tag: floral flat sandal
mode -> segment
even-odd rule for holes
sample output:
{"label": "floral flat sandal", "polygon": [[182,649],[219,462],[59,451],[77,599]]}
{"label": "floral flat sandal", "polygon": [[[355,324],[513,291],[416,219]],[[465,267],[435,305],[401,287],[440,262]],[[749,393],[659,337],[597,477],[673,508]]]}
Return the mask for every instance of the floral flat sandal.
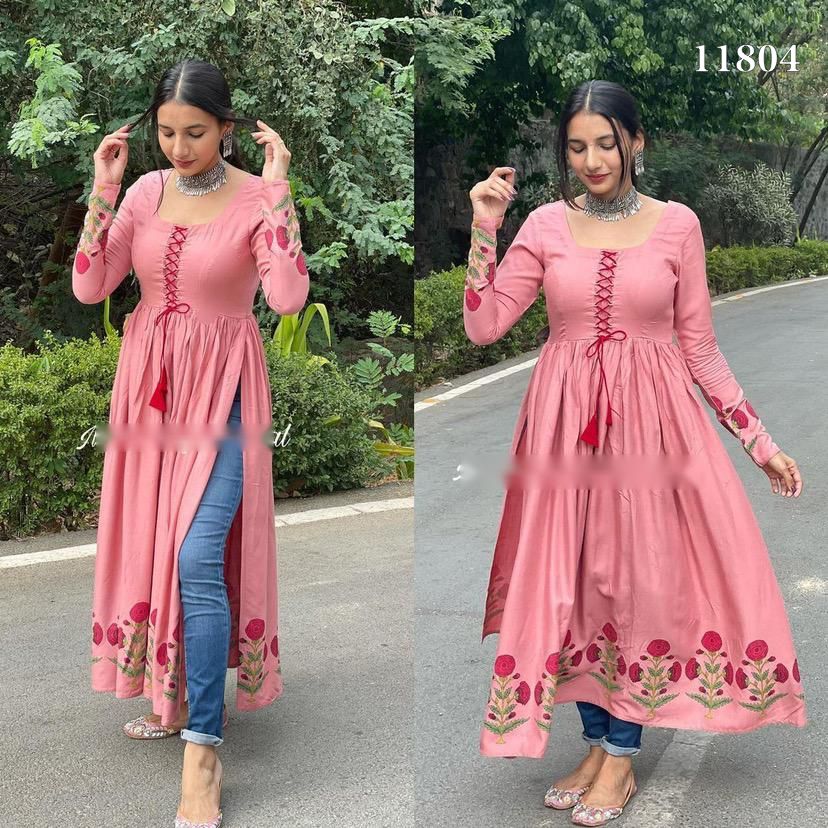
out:
{"label": "floral flat sandal", "polygon": [[581,796],[589,789],[590,785],[575,789],[566,789],[553,786],[548,789],[544,798],[544,805],[547,807],[561,810],[565,810],[571,808],[579,801]]}
{"label": "floral flat sandal", "polygon": [[599,826],[621,816],[630,799],[637,792],[637,786],[633,777],[628,790],[623,806],[614,806],[604,807],[587,805],[579,801],[574,808],[571,817],[572,824],[587,826]]}
{"label": "floral flat sandal", "polygon": [[[151,740],[169,737],[174,735],[180,732],[181,728],[170,726],[165,726],[158,722],[154,722],[148,721],[146,715],[142,715],[124,724],[123,730],[129,738],[143,740]],[[224,705],[223,727],[227,727],[229,719],[226,705]]]}

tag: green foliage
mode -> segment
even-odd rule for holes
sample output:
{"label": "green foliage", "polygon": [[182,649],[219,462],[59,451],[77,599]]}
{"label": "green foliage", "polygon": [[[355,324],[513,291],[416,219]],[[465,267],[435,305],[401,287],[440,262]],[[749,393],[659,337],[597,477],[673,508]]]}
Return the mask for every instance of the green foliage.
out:
{"label": "green foliage", "polygon": [[730,165],[721,168],[716,179],[708,184],[700,203],[707,225],[713,228],[716,237],[710,239],[727,246],[759,242],[768,245],[788,245],[792,243],[797,232],[798,216],[791,203],[790,178],[786,173],[773,170],[762,162],[758,162],[753,170],[747,170]]}
{"label": "green foliage", "polygon": [[487,366],[520,354],[538,346],[537,335],[548,322],[542,295],[504,337],[485,348],[473,345],[466,336],[463,320],[463,291],[466,269],[464,264],[451,270],[432,274],[415,282],[415,330],[416,388],[420,389],[449,378]]}
{"label": "green foliage", "polygon": [[52,158],[54,145],[72,142],[80,136],[96,132],[96,126],[89,122],[86,115],[77,120],[76,99],[82,83],[82,77],[74,65],[64,63],[60,48],[55,44],[45,45],[36,38],[28,38],[24,44],[30,48],[24,68],[32,67],[37,73],[34,96],[21,104],[18,119],[13,125],[8,146],[12,155],[29,160],[33,169],[38,168],[39,161]]}
{"label": "green foliage", "polygon": [[[521,129],[531,118],[549,116],[579,83],[596,77],[620,82],[640,100],[645,130],[652,136],[684,128],[703,138],[722,133],[746,139],[783,139],[794,127],[799,131],[803,125],[794,107],[786,107],[775,86],[757,83],[757,71],[696,73],[698,44],[707,44],[709,66],[715,59],[718,44],[773,44],[782,50],[794,40],[800,44],[800,57],[820,39],[822,21],[819,9],[807,0],[790,2],[755,0],[704,0],[691,6],[674,0],[658,3],[658,13],[649,13],[643,0],[572,0],[551,4],[542,0],[464,0],[441,3],[442,27],[433,34],[438,43],[457,26],[456,15],[489,31],[495,44],[494,56],[461,87],[465,103],[471,107],[470,115],[439,130],[441,99],[426,96],[417,111],[417,127],[427,126],[418,153],[451,139],[471,139],[467,165],[477,175],[482,168],[506,159],[511,148],[522,145]],[[477,55],[483,35],[471,40],[457,40],[447,60],[455,73]],[[419,44],[417,58],[425,62],[430,44]],[[452,70],[441,68],[440,75],[452,78]],[[502,37],[502,26],[508,27],[508,36]]]}
{"label": "green foliage", "polygon": [[[15,158],[33,168],[51,161],[42,171],[58,189],[62,183],[85,182],[78,201],[85,202],[93,175],[92,155],[102,136],[143,111],[162,72],[182,57],[201,57],[221,67],[229,81],[237,114],[261,119],[279,131],[293,154],[291,172],[312,281],[313,298],[338,311],[333,323],[340,330],[357,324],[363,308],[368,307],[378,274],[396,276],[391,307],[404,307],[409,293],[413,218],[413,25],[409,18],[354,20],[348,9],[334,0],[310,3],[194,0],[182,16],[180,3],[168,0],[147,4],[116,0],[90,7],[61,0],[15,5],[0,29],[0,67],[8,95],[0,104],[0,138]],[[142,128],[131,139],[126,185],[140,173],[164,165],[155,137]],[[264,153],[246,131],[239,130],[242,153],[253,171],[260,171]],[[23,52],[26,33],[39,32],[26,61]],[[14,138],[4,126],[11,121]]]}
{"label": "green foliage", "polygon": [[370,396],[361,389],[348,368],[341,370],[334,361],[322,363],[294,354],[282,356],[274,343],[266,343],[265,350],[268,363],[273,401],[273,429],[283,432],[290,423],[288,446],[276,449],[274,461],[274,485],[281,494],[310,493],[359,487],[387,476],[394,466],[377,455],[365,424],[372,404]]}
{"label": "green foliage", "polygon": [[[96,519],[103,461],[101,431],[106,429],[113,383],[122,341],[116,334],[101,340],[94,334],[87,340],[73,339],[62,344],[48,331],[32,355],[8,343],[0,348],[0,540],[43,532],[87,528]],[[273,342],[265,345],[273,402],[273,431],[286,433],[287,445],[274,448],[274,486],[279,495],[305,494],[358,487],[393,474],[395,461],[383,459],[376,451],[366,423],[373,401],[349,373],[333,363],[320,364],[295,353],[283,358]],[[97,431],[98,446],[91,446]]]}
{"label": "green foliage", "polygon": [[274,334],[273,340],[281,355],[285,356],[290,353],[308,354],[307,333],[312,320],[317,313],[322,322],[328,346],[331,347],[331,332],[327,308],[321,303],[312,303],[301,312],[296,314],[282,316]]}

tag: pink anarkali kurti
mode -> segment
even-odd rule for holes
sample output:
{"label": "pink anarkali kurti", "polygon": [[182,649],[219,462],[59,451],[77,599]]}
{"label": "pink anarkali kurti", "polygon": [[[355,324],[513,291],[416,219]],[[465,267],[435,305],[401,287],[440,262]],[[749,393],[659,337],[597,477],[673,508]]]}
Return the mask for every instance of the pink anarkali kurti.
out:
{"label": "pink anarkali kurti", "polygon": [[498,266],[495,255],[497,220],[474,220],[464,303],[465,329],[472,342],[484,346],[502,337],[544,290],[550,329],[521,405],[511,449],[514,470],[509,477],[490,577],[483,634],[500,633],[479,747],[484,755],[542,757],[547,745],[555,704],[581,700],[599,704],[619,718],[645,725],[722,732],[745,732],[770,723],[806,725],[804,696],[787,614],[765,544],[742,483],[692,385],[696,384],[721,421],[760,468],[778,451],[722,356],[714,333],[701,227],[694,211],[670,200],[646,243],[616,251],[577,246],[567,223],[564,201],[541,205],[529,215]]}
{"label": "pink anarkali kurti", "polygon": [[141,296],[124,333],[112,394],[100,505],[92,616],[92,688],[123,698],[145,695],[166,725],[179,719],[187,682],[178,576],[178,553],[205,490],[239,381],[244,442],[242,499],[225,547],[225,575],[232,618],[227,667],[237,667],[236,708],[249,711],[273,702],[282,693],[277,614],[277,569],[272,472],[271,394],[262,339],[251,307],[260,282],[269,306],[282,315],[300,311],[310,288],[296,215],[287,180],[268,183],[251,174],[221,214],[208,224],[179,225],[162,219],[155,213],[162,187],[173,170],[147,172],[127,189],[116,216],[114,207],[120,186],[95,182],[73,268],[73,293],[81,303],[98,303],[115,290],[132,267],[140,283]]}

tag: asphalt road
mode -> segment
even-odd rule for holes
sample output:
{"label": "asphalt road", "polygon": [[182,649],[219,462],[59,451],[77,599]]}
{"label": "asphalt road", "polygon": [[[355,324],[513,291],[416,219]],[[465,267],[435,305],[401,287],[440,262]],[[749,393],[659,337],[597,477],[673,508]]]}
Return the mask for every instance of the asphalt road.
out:
{"label": "asphalt road", "polygon": [[[827,808],[825,774],[828,746],[825,710],[828,681],[826,527],[828,436],[828,391],[824,379],[828,357],[828,280],[770,291],[714,307],[714,318],[720,348],[775,441],[799,463],[804,479],[804,494],[798,499],[771,495],[768,478],[751,462],[736,439],[710,416],[743,479],[768,546],[790,616],[804,684],[809,722],[806,728],[770,727],[739,735],[704,734],[646,727],[641,752],[633,761],[640,790],[617,824],[630,828],[667,828],[681,826],[768,828],[823,825]],[[548,784],[578,764],[586,749],[575,704],[559,704],[544,760],[482,758],[478,752],[479,729],[488,691],[497,636],[480,641],[486,585],[502,502],[502,482],[496,473],[507,458],[519,405],[532,371],[525,369],[417,413],[415,676],[416,680],[415,764],[417,825],[486,828],[532,828],[570,824],[568,813],[545,809],[541,801]],[[538,351],[454,381],[455,387],[528,360]],[[449,389],[438,385],[417,395],[421,401]],[[480,473],[468,480],[469,466]]]}
{"label": "asphalt road", "polygon": [[[234,702],[235,670],[228,671],[226,694],[230,718],[221,752],[225,773],[221,798],[227,828],[413,826],[413,675],[411,646],[413,514],[410,508],[278,528],[280,593],[280,636],[285,692],[273,705],[251,713],[237,713]],[[153,742],[130,741],[120,730],[124,721],[148,710],[146,699],[123,700],[90,691],[88,664],[93,557],[0,570],[0,729],[0,824],[5,828],[171,828],[178,803],[184,742],[177,736]],[[373,497],[365,493],[313,501],[312,506],[341,505]],[[373,494],[386,498],[412,495],[406,484]],[[65,546],[94,541],[94,532],[81,538],[63,535]],[[25,543],[0,549],[0,554],[26,552]],[[277,514],[297,508],[278,503]],[[47,538],[32,543],[42,549]]]}

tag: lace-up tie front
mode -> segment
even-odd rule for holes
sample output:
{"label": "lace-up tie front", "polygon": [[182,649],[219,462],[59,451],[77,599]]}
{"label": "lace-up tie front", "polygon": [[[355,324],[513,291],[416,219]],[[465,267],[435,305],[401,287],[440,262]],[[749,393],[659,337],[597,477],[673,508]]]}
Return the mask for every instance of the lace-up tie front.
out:
{"label": "lace-up tie front", "polygon": [[611,329],[610,320],[614,278],[618,251],[602,250],[596,283],[595,313],[597,333],[586,352],[586,358],[594,358],[597,354],[600,375],[594,413],[579,438],[596,447],[598,446],[598,416],[601,391],[606,388],[608,397],[606,417],[605,421],[608,426],[612,424],[612,410],[609,400],[609,391],[603,365],[603,345],[608,340],[622,341],[628,337],[626,331],[619,329]]}
{"label": "lace-up tie front", "polygon": [[162,323],[162,343],[160,363],[160,377],[149,404],[163,412],[167,410],[166,398],[167,382],[167,374],[164,360],[168,317],[173,313],[185,314],[191,309],[188,303],[179,301],[178,273],[181,251],[187,235],[187,227],[174,225],[167,242],[164,257],[164,277],[165,307],[155,320],[155,325]]}

